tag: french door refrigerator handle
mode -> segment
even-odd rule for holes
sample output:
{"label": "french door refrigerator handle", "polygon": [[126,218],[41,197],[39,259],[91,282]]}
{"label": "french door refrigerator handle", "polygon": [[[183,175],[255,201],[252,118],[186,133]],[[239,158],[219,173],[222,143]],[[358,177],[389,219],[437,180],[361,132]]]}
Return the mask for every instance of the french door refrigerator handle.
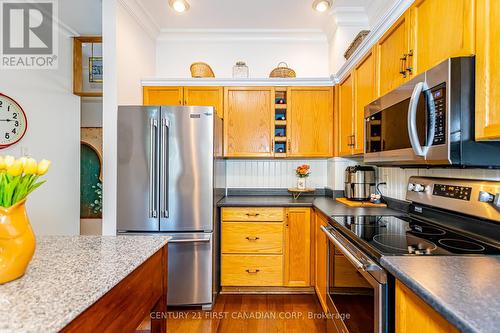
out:
{"label": "french door refrigerator handle", "polygon": [[157,205],[156,176],[156,158],[157,126],[157,120],[151,117],[150,122],[150,150],[149,173],[149,194],[148,198],[149,212],[149,218],[157,218]]}
{"label": "french door refrigerator handle", "polygon": [[162,148],[160,162],[160,176],[161,178],[160,183],[162,184],[163,200],[161,204],[161,218],[169,218],[169,209],[168,176],[168,168],[169,152],[168,145],[169,143],[168,138],[170,127],[170,123],[168,119],[163,118],[161,122],[161,144]]}
{"label": "french door refrigerator handle", "polygon": [[[413,91],[410,101],[408,111],[408,132],[411,145],[414,152],[417,156],[424,157],[426,156],[434,140],[435,134],[435,126],[436,116],[434,100],[433,96],[426,82],[418,82]],[[427,130],[426,146],[422,147],[419,140],[416,120],[418,103],[422,92],[425,92],[427,105],[427,109],[429,112],[429,118],[430,122],[427,127],[428,131]]]}

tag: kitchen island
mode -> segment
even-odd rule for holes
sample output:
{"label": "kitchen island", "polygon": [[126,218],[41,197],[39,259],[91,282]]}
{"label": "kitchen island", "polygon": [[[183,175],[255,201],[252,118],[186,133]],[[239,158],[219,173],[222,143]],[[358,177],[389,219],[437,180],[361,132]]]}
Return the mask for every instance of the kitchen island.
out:
{"label": "kitchen island", "polygon": [[167,244],[170,237],[156,236],[47,236],[37,238],[37,246],[35,254],[25,275],[19,279],[0,286],[0,332],[13,332],[132,331],[152,312],[152,332],[166,332],[166,321],[160,312],[166,312],[167,270]]}

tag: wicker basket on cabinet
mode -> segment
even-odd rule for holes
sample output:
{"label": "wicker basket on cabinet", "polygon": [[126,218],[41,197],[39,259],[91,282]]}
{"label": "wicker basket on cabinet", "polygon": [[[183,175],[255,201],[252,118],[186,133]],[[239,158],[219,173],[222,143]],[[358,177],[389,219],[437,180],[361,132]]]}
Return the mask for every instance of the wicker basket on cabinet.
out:
{"label": "wicker basket on cabinet", "polygon": [[210,66],[207,64],[203,62],[196,62],[190,65],[191,76],[194,78],[211,78],[215,77],[214,73]]}
{"label": "wicker basket on cabinet", "polygon": [[280,62],[277,68],[273,69],[270,74],[270,78],[294,78],[296,77],[296,73],[293,69],[289,68],[287,64],[284,62]]}

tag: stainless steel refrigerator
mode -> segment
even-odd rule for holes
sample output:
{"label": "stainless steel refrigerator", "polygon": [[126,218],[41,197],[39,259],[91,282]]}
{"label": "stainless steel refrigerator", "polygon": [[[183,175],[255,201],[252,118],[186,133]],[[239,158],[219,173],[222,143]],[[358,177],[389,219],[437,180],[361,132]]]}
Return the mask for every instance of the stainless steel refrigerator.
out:
{"label": "stainless steel refrigerator", "polygon": [[118,111],[117,230],[118,234],[165,234],[173,237],[169,244],[168,269],[168,288],[167,299],[168,305],[200,305],[205,309],[211,309],[213,302],[218,291],[218,253],[219,235],[216,203],[225,195],[225,162],[222,158],[222,121],[216,114],[213,107],[142,106],[120,106]]}

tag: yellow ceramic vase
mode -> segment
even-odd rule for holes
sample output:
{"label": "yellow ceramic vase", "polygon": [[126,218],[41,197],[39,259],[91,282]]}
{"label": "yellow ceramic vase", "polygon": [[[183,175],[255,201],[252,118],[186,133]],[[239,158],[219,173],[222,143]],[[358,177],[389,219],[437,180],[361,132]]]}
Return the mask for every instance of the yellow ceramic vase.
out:
{"label": "yellow ceramic vase", "polygon": [[31,260],[35,250],[35,237],[28,218],[25,207],[25,199],[8,208],[0,207],[0,284],[14,280],[22,276],[25,272],[28,265]]}

